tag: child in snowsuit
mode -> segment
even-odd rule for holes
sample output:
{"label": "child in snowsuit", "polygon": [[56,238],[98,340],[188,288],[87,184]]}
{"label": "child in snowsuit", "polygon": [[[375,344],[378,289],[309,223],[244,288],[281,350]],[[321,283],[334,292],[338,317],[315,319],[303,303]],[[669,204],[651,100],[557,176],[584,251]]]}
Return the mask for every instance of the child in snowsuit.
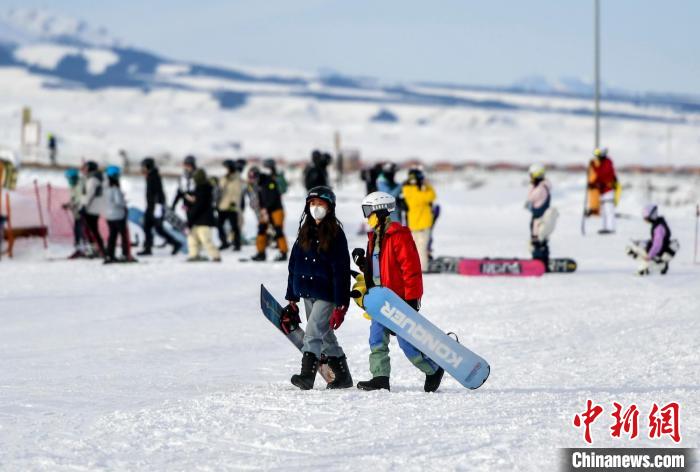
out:
{"label": "child in snowsuit", "polygon": [[335,216],[335,196],[329,187],[315,187],[308,192],[297,239],[293,246],[289,260],[289,272],[286,298],[289,302],[282,320],[284,329],[290,331],[299,323],[297,302],[303,297],[307,316],[307,324],[302,347],[303,356],[300,374],[292,376],[291,383],[303,390],[312,389],[320,359],[325,358],[336,378],[326,386],[330,389],[348,388],[354,386],[345,355],[333,332],[342,324],[348,308],[350,287],[350,260],[347,242],[342,226]]}
{"label": "child in snowsuit", "polygon": [[136,261],[131,257],[127,223],[127,208],[126,201],[119,182],[120,172],[119,168],[111,166],[106,169],[106,173],[108,178],[108,185],[105,197],[105,216],[109,229],[107,252],[105,259],[105,263],[111,263],[119,261],[115,256],[117,238],[121,238],[122,256],[122,262],[129,262]]}
{"label": "child in snowsuit", "polygon": [[[363,272],[366,287],[381,286],[389,288],[416,310],[420,309],[420,301],[423,291],[421,267],[417,249],[409,229],[391,220],[389,213],[395,209],[396,203],[394,197],[382,192],[376,192],[366,196],[362,203],[363,213],[372,231],[368,235],[368,244],[366,253],[360,249],[353,250],[353,257]],[[369,340],[371,353],[369,357],[370,369],[373,378],[368,381],[362,381],[357,384],[358,388],[364,390],[390,389],[390,370],[389,343],[391,331],[372,319]],[[408,359],[426,375],[424,389],[427,393],[436,391],[440,384],[444,370],[405,340],[397,336],[399,345]]]}
{"label": "child in snowsuit", "polygon": [[545,177],[545,168],[540,164],[534,164],[529,167],[530,185],[527,196],[526,207],[531,213],[530,230],[530,246],[533,259],[537,259],[542,261],[547,272],[549,263],[549,254],[548,239],[554,229],[558,215],[557,210],[551,206],[551,184]]}
{"label": "child in snowsuit", "polygon": [[189,229],[188,240],[188,262],[200,261],[207,259],[200,256],[200,251],[203,246],[213,262],[221,262],[220,252],[213,243],[211,226],[215,226],[215,220],[213,202],[213,190],[203,169],[196,169],[193,175],[194,188],[193,192],[184,195],[184,198],[187,202],[187,220]]}
{"label": "child in snowsuit", "polygon": [[646,241],[641,241],[635,244],[628,246],[627,253],[633,258],[641,260],[637,273],[640,275],[649,275],[652,271],[649,269],[657,270],[663,275],[667,274],[669,267],[669,263],[679,249],[679,245],[677,241],[671,239],[671,231],[667,223],[663,217],[658,214],[658,207],[654,204],[649,204],[643,210],[642,215],[645,221],[651,224],[651,239]]}
{"label": "child in snowsuit", "polygon": [[407,225],[410,230],[418,252],[420,260],[420,266],[423,271],[429,271],[429,248],[431,232],[434,220],[433,205],[436,199],[436,195],[432,186],[426,182],[423,172],[418,168],[409,169],[408,179],[402,189],[402,197],[407,209]]}

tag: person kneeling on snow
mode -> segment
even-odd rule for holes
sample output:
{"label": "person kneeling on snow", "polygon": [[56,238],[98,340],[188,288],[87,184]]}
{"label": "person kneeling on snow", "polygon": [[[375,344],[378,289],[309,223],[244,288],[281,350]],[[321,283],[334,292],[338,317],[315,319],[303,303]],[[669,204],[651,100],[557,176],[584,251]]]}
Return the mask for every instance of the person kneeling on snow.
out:
{"label": "person kneeling on snow", "polygon": [[651,224],[651,239],[646,241],[641,241],[628,246],[627,250],[627,254],[636,259],[639,258],[641,261],[638,271],[638,275],[649,275],[651,268],[659,270],[662,275],[668,272],[670,260],[674,257],[679,248],[679,243],[675,240],[671,240],[671,232],[669,227],[664,218],[658,214],[658,207],[654,204],[649,204],[643,210],[642,215],[644,220]]}
{"label": "person kneeling on snow", "polygon": [[294,243],[288,265],[289,271],[286,298],[289,302],[282,317],[282,326],[285,333],[294,330],[300,322],[297,302],[303,297],[307,316],[307,325],[303,340],[301,372],[291,378],[292,384],[303,390],[310,390],[313,386],[320,360],[325,357],[336,378],[326,385],[328,389],[348,388],[353,386],[346,357],[333,332],[341,326],[347,311],[350,297],[350,260],[347,241],[341,224],[335,216],[335,196],[329,187],[318,186],[308,192],[297,239]]}
{"label": "person kneeling on snow", "polygon": [[[354,249],[353,254],[355,261],[362,271],[367,290],[375,286],[383,286],[389,288],[416,310],[420,308],[420,302],[423,292],[421,265],[417,249],[409,229],[390,219],[390,213],[395,210],[396,202],[394,197],[384,192],[374,192],[365,197],[362,202],[363,213],[372,231],[368,235],[368,243],[366,255],[362,249]],[[371,321],[369,341],[371,353],[369,357],[371,380],[358,382],[357,387],[363,390],[390,389],[389,377],[390,371],[389,343],[392,332],[376,321]],[[432,393],[438,389],[444,372],[442,368],[402,338],[397,336],[399,345],[408,359],[426,375],[424,390]]]}
{"label": "person kneeling on snow", "polygon": [[532,164],[529,169],[530,185],[527,197],[526,208],[531,212],[530,231],[530,236],[531,242],[530,247],[533,259],[541,260],[545,266],[545,270],[549,272],[549,254],[548,239],[554,229],[558,215],[557,209],[551,206],[551,184],[545,177],[545,169],[543,165],[539,164]]}
{"label": "person kneeling on snow", "polygon": [[191,262],[196,261],[201,261],[207,259],[200,256],[200,250],[203,245],[213,262],[221,262],[220,254],[212,240],[212,227],[216,224],[214,215],[213,196],[213,189],[207,178],[205,171],[200,168],[195,171],[193,175],[193,179],[195,187],[193,193],[184,194],[184,198],[187,202],[187,222],[190,229],[188,236],[188,246],[189,252],[187,261]]}

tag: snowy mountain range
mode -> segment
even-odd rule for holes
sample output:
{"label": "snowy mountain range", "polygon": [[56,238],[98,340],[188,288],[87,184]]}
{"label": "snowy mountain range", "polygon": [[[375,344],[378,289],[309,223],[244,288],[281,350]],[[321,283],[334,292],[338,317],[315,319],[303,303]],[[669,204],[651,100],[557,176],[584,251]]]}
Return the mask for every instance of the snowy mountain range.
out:
{"label": "snowy mountain range", "polygon": [[[85,102],[101,97],[103,108],[107,97],[121,96],[116,105],[123,106],[127,95],[133,99],[132,113],[138,106],[147,106],[138,115],[161,121],[164,113],[209,110],[207,128],[214,113],[222,117],[207,138],[197,139],[197,143],[180,143],[171,150],[173,137],[164,137],[155,148],[139,145],[139,152],[159,150],[177,152],[188,146],[191,150],[207,141],[205,152],[222,152],[230,146],[230,137],[213,137],[217,129],[229,126],[231,115],[219,115],[226,112],[234,112],[249,119],[262,117],[252,109],[264,103],[265,127],[276,117],[286,122],[295,120],[297,127],[314,126],[309,132],[295,130],[298,152],[308,145],[318,145],[319,125],[336,128],[354,123],[363,127],[373,126],[380,139],[386,141],[387,130],[379,130],[376,126],[406,124],[423,132],[439,125],[442,117],[452,114],[448,127],[461,120],[470,128],[480,125],[513,127],[524,114],[534,114],[542,118],[561,115],[588,119],[591,115],[590,84],[576,79],[564,79],[551,83],[541,77],[531,77],[517,82],[510,87],[491,87],[433,83],[385,83],[378,79],[354,77],[331,71],[314,74],[255,68],[209,65],[171,59],[134,46],[115,38],[102,28],[94,28],[82,21],[55,15],[39,10],[17,9],[0,14],[0,85],[8,83],[18,88],[14,98],[30,103],[50,103],[58,115],[58,97]],[[665,94],[637,94],[605,88],[607,105],[603,110],[604,118],[654,124],[681,125],[700,120],[700,98]],[[390,150],[369,146],[374,154],[424,155],[425,149],[435,149],[435,144],[395,143],[401,136],[388,139],[393,144]],[[283,153],[290,147],[258,144],[244,149],[254,152]],[[94,119],[86,125],[103,141],[112,139],[120,130],[95,129]],[[464,146],[451,146],[436,153],[445,159]],[[245,136],[236,136],[235,141],[253,142],[249,131]],[[56,119],[56,126],[67,127],[66,120]],[[0,99],[7,102],[9,90],[0,93]],[[14,137],[0,135],[0,141],[12,141]],[[279,140],[281,135],[273,129],[269,131]],[[365,142],[354,146],[367,149]],[[270,138],[261,136],[260,140],[267,142]],[[123,129],[125,136],[134,135]]]}

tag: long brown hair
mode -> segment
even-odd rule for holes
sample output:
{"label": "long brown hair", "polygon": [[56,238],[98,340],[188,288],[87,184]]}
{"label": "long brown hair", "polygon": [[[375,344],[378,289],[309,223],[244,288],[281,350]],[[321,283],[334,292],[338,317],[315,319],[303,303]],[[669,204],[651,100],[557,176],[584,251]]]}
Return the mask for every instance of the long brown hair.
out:
{"label": "long brown hair", "polygon": [[315,239],[319,240],[319,249],[324,252],[328,252],[331,248],[336,237],[339,231],[342,231],[342,224],[336,217],[334,208],[329,206],[327,215],[317,224],[313,217],[309,214],[309,206],[307,202],[301,218],[299,231],[297,240],[301,246],[306,251],[310,251]]}

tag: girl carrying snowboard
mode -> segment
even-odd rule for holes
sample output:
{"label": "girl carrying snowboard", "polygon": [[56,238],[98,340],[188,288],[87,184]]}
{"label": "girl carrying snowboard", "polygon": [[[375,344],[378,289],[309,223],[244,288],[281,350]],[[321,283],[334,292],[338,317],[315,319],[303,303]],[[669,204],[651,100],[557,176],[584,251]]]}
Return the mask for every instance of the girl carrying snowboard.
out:
{"label": "girl carrying snowboard", "polygon": [[285,307],[282,319],[283,329],[290,330],[300,322],[297,303],[303,297],[307,316],[306,332],[303,339],[301,373],[291,377],[292,384],[303,390],[312,389],[321,358],[325,357],[335,376],[335,380],[326,385],[330,389],[348,388],[353,385],[346,357],[333,332],[342,324],[348,308],[350,287],[350,260],[347,242],[342,226],[335,214],[335,195],[329,187],[319,186],[311,189],[307,194],[305,207],[301,218],[298,236],[291,251],[286,299],[290,303]]}
{"label": "girl carrying snowboard", "polygon": [[[391,220],[390,213],[396,209],[395,197],[383,192],[374,192],[365,197],[362,202],[363,214],[372,230],[368,235],[367,257],[362,249],[356,249],[353,253],[354,259],[363,272],[366,287],[381,286],[389,288],[416,310],[419,310],[420,302],[423,292],[421,265],[417,249],[409,229]],[[357,384],[358,389],[367,390],[390,389],[389,377],[391,370],[389,352],[390,330],[372,319],[369,339],[370,349],[369,364],[373,378],[368,381],[362,381]],[[424,391],[433,392],[439,388],[444,370],[405,340],[397,336],[399,345],[408,359],[426,375]]]}

